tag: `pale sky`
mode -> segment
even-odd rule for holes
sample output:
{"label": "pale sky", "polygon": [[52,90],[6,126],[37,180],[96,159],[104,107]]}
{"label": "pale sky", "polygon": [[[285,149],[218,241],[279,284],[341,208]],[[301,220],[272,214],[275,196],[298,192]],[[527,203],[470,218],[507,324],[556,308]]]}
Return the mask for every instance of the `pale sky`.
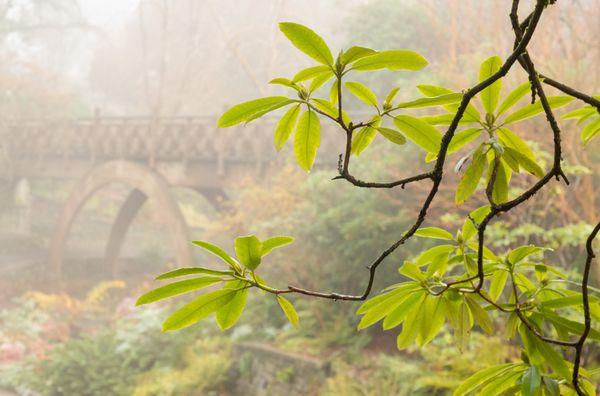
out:
{"label": "pale sky", "polygon": [[107,30],[112,30],[121,27],[134,10],[139,2],[139,0],[80,0],[81,7],[84,15],[88,21],[92,24]]}

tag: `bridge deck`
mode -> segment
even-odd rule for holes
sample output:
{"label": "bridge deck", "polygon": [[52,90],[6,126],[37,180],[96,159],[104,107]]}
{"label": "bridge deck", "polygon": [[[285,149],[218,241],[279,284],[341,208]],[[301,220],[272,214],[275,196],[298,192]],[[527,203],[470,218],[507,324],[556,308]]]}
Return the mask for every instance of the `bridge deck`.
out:
{"label": "bridge deck", "polygon": [[[247,125],[226,129],[218,129],[214,117],[182,117],[160,118],[138,117],[98,117],[84,119],[62,120],[36,120],[4,121],[0,127],[0,133],[13,173],[20,177],[65,178],[79,178],[95,164],[116,159],[147,163],[165,176],[171,185],[219,185],[219,179],[214,177],[264,169],[266,165],[292,157],[291,145],[278,155],[273,146],[273,132],[276,120],[270,119],[256,121]],[[317,160],[320,165],[335,165],[338,154],[342,152],[344,143],[341,133],[333,127],[322,122],[322,142]]]}

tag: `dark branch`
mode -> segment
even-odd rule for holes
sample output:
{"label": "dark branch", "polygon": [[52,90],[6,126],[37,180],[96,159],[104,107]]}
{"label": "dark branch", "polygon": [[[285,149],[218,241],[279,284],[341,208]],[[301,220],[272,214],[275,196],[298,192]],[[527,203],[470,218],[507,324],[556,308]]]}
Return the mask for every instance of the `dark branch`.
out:
{"label": "dark branch", "polygon": [[[505,76],[515,63],[520,55],[524,52],[532,37],[544,9],[545,4],[544,0],[537,0],[535,8],[532,14],[530,23],[519,43],[498,71],[485,80],[466,90],[454,117],[448,129],[442,138],[440,148],[434,169],[429,177],[433,183],[430,191],[426,198],[412,227],[397,241],[382,253],[372,264],[367,267],[369,271],[369,277],[366,289],[362,295],[344,295],[336,293],[326,293],[311,291],[292,286],[288,287],[291,290],[303,294],[322,298],[352,300],[365,300],[371,292],[377,267],[394,251],[412,237],[424,221],[428,210],[437,193],[443,177],[443,171],[448,147],[460,122],[470,102],[476,95],[499,79]],[[483,283],[482,245],[478,251],[482,262],[478,264],[478,273],[480,281],[475,291],[479,291]],[[483,225],[483,230],[487,223],[488,219]],[[350,156],[348,150],[345,155]]]}
{"label": "dark branch", "polygon": [[584,330],[581,335],[575,346],[575,356],[574,361],[572,382],[579,395],[585,395],[579,384],[579,373],[583,346],[587,338],[591,328],[591,320],[589,303],[588,284],[592,261],[595,257],[593,249],[593,242],[600,230],[600,221],[595,227],[587,239],[586,246],[587,256],[584,269],[582,284],[582,294],[584,313]]}

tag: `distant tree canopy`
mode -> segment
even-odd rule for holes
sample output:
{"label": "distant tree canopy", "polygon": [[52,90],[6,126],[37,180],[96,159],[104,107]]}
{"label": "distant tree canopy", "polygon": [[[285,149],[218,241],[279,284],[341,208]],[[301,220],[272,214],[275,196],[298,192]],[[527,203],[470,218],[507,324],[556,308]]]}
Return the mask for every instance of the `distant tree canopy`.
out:
{"label": "distant tree canopy", "polygon": [[[529,44],[548,8],[556,7],[551,0],[537,0],[530,14],[519,18],[519,0],[513,0],[510,12],[513,45],[508,57],[489,56],[478,65],[478,75],[469,79],[476,82],[466,90],[425,82],[416,85],[421,96],[404,101],[397,100],[398,86],[388,86],[384,95],[377,95],[371,87],[353,78],[383,70],[417,72],[428,66],[428,60],[417,51],[388,49],[379,51],[355,45],[335,55],[319,35],[303,25],[284,21],[278,27],[296,48],[315,61],[315,65],[269,82],[288,88],[290,95],[264,97],[233,106],[222,115],[217,124],[224,128],[252,121],[279,109],[285,109],[274,131],[274,146],[278,151],[291,139],[296,163],[306,171],[311,171],[320,146],[321,122],[336,123],[345,139],[345,152],[340,156],[337,180],[365,189],[391,189],[424,184],[426,192],[416,211],[412,223],[368,265],[363,292],[357,295],[316,291],[294,286],[278,289],[266,283],[259,274],[267,255],[294,242],[288,235],[261,239],[253,235],[241,236],[234,240],[235,256],[207,241],[192,242],[224,262],[223,270],[199,267],[177,269],[158,276],[159,280],[187,279],[174,281],[142,295],[138,301],[139,306],[218,284],[223,287],[206,292],[172,313],[163,324],[163,331],[180,330],[214,314],[221,329],[231,328],[242,315],[249,290],[260,290],[275,297],[288,321],[297,326],[299,317],[287,295],[296,294],[334,300],[365,301],[357,311],[360,316],[359,330],[381,322],[384,330],[400,329],[397,339],[398,349],[429,343],[447,323],[452,330],[458,350],[464,349],[475,326],[489,335],[495,331],[491,315],[504,318],[506,336],[522,346],[522,360],[484,369],[464,381],[453,394],[595,395],[590,372],[581,367],[585,342],[600,340],[600,330],[591,321],[600,318],[599,291],[588,286],[594,253],[593,242],[600,230],[600,222],[588,234],[581,281],[575,282],[544,257],[545,246],[525,245],[494,252],[486,233],[488,225],[557,183],[570,184],[563,166],[562,134],[555,110],[572,103],[578,104],[560,118],[560,123],[577,121],[580,145],[597,144],[600,127],[600,97],[588,95],[540,72],[530,56]],[[350,165],[377,139],[399,149],[408,144],[418,148],[428,170],[390,181],[366,181],[351,172]],[[469,212],[458,229],[449,230],[436,226],[437,219],[427,216],[447,179],[445,165],[452,160],[460,179],[453,195],[457,206],[481,196],[487,204]],[[372,297],[374,282],[379,266],[412,236],[440,242],[398,268],[402,279]],[[534,145],[523,137],[524,121],[537,117],[546,119],[546,126],[532,143],[551,141],[551,159],[546,162],[535,156]],[[345,105],[351,96],[371,115],[353,120]],[[505,76],[523,69],[524,76],[515,88],[507,90]],[[523,188],[511,189],[517,179]],[[406,201],[419,199],[405,195]],[[422,226],[428,220],[433,226]]]}

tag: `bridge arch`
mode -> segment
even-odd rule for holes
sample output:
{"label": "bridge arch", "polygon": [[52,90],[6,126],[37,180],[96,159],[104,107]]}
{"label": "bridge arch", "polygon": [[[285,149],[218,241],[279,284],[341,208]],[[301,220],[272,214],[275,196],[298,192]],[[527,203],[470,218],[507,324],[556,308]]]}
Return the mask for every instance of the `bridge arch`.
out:
{"label": "bridge arch", "polygon": [[51,243],[50,264],[56,275],[61,275],[66,243],[72,224],[88,199],[97,191],[111,183],[120,182],[129,185],[133,189],[120,209],[112,228],[105,252],[105,261],[112,269],[114,275],[116,271],[116,262],[127,231],[136,214],[149,197],[153,199],[174,245],[177,264],[181,266],[189,266],[194,264],[189,244],[188,229],[182,214],[174,198],[170,193],[168,184],[162,176],[148,167],[137,163],[120,160],[114,160],[99,165],[93,168],[81,179],[75,185],[64,207]]}

